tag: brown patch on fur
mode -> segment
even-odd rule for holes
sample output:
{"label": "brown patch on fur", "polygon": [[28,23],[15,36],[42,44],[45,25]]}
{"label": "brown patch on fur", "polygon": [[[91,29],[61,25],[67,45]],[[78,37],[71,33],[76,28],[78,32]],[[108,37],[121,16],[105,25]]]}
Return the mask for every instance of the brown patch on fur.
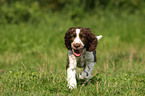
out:
{"label": "brown patch on fur", "polygon": [[73,49],[71,47],[71,43],[72,43],[76,35],[75,32],[76,28],[73,27],[69,29],[65,34],[64,41],[65,39],[65,44],[67,49],[69,50]]}
{"label": "brown patch on fur", "polygon": [[98,44],[98,41],[95,35],[91,32],[90,28],[85,28],[85,32],[87,41],[87,44],[84,46],[86,46],[86,50],[92,52],[90,51],[95,51]]}

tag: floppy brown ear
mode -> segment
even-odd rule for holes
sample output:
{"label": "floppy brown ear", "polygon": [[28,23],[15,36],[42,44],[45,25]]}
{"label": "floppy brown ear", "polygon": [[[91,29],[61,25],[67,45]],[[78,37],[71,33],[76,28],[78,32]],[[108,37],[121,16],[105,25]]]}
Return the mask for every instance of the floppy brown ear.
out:
{"label": "floppy brown ear", "polygon": [[98,44],[98,41],[95,35],[91,32],[90,28],[85,28],[85,31],[87,35],[86,39],[87,37],[87,41],[88,43],[86,45],[86,50],[89,51],[95,51]]}
{"label": "floppy brown ear", "polygon": [[72,27],[65,33],[64,42],[65,40],[65,45],[68,50],[71,50],[71,42],[72,42],[71,38],[72,34],[71,36],[72,32],[76,29],[73,27]]}

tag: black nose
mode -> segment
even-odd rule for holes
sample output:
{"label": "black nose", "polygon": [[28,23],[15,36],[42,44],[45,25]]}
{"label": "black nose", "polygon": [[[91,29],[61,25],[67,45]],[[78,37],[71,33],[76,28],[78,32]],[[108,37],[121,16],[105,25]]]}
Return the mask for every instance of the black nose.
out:
{"label": "black nose", "polygon": [[80,43],[76,43],[72,45],[76,48],[78,48],[82,45]]}

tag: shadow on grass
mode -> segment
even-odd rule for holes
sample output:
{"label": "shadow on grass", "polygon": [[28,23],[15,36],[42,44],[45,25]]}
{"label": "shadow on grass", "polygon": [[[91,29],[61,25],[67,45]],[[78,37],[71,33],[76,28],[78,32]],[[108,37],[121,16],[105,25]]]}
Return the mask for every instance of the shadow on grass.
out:
{"label": "shadow on grass", "polygon": [[100,74],[98,73],[89,80],[83,80],[77,79],[77,81],[78,85],[85,86],[89,84],[91,84],[95,85],[96,83],[101,81],[102,80],[98,75]]}

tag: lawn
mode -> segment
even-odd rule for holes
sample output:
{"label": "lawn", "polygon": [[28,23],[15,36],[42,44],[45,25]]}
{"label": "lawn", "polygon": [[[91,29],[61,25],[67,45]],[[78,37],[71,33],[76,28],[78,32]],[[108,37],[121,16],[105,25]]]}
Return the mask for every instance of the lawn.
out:
{"label": "lawn", "polygon": [[[120,16],[111,14],[109,15],[98,16],[96,15],[84,17],[83,19],[78,20],[78,17],[74,20],[69,19],[69,18],[58,13],[46,16],[42,22],[36,24],[32,23],[8,24],[0,25],[0,95],[11,95],[15,96],[20,95],[24,96],[39,95],[44,95],[48,96],[50,95],[54,95],[84,96],[88,96],[105,95],[110,96],[114,95],[129,96],[144,96],[145,94],[145,43],[145,27],[144,29],[145,22],[145,18],[141,15],[137,14],[133,15],[127,15],[123,14]],[[84,86],[81,83],[83,82],[78,81],[78,89],[72,90],[68,90],[67,85],[66,76],[66,72],[65,65],[66,67],[67,50],[64,44],[64,35],[67,30],[73,26],[90,27],[93,33],[97,35],[103,35],[103,38],[99,42],[97,50],[97,62],[93,70],[92,74],[93,76],[90,81],[88,85]],[[80,70],[78,68],[78,73]]]}

